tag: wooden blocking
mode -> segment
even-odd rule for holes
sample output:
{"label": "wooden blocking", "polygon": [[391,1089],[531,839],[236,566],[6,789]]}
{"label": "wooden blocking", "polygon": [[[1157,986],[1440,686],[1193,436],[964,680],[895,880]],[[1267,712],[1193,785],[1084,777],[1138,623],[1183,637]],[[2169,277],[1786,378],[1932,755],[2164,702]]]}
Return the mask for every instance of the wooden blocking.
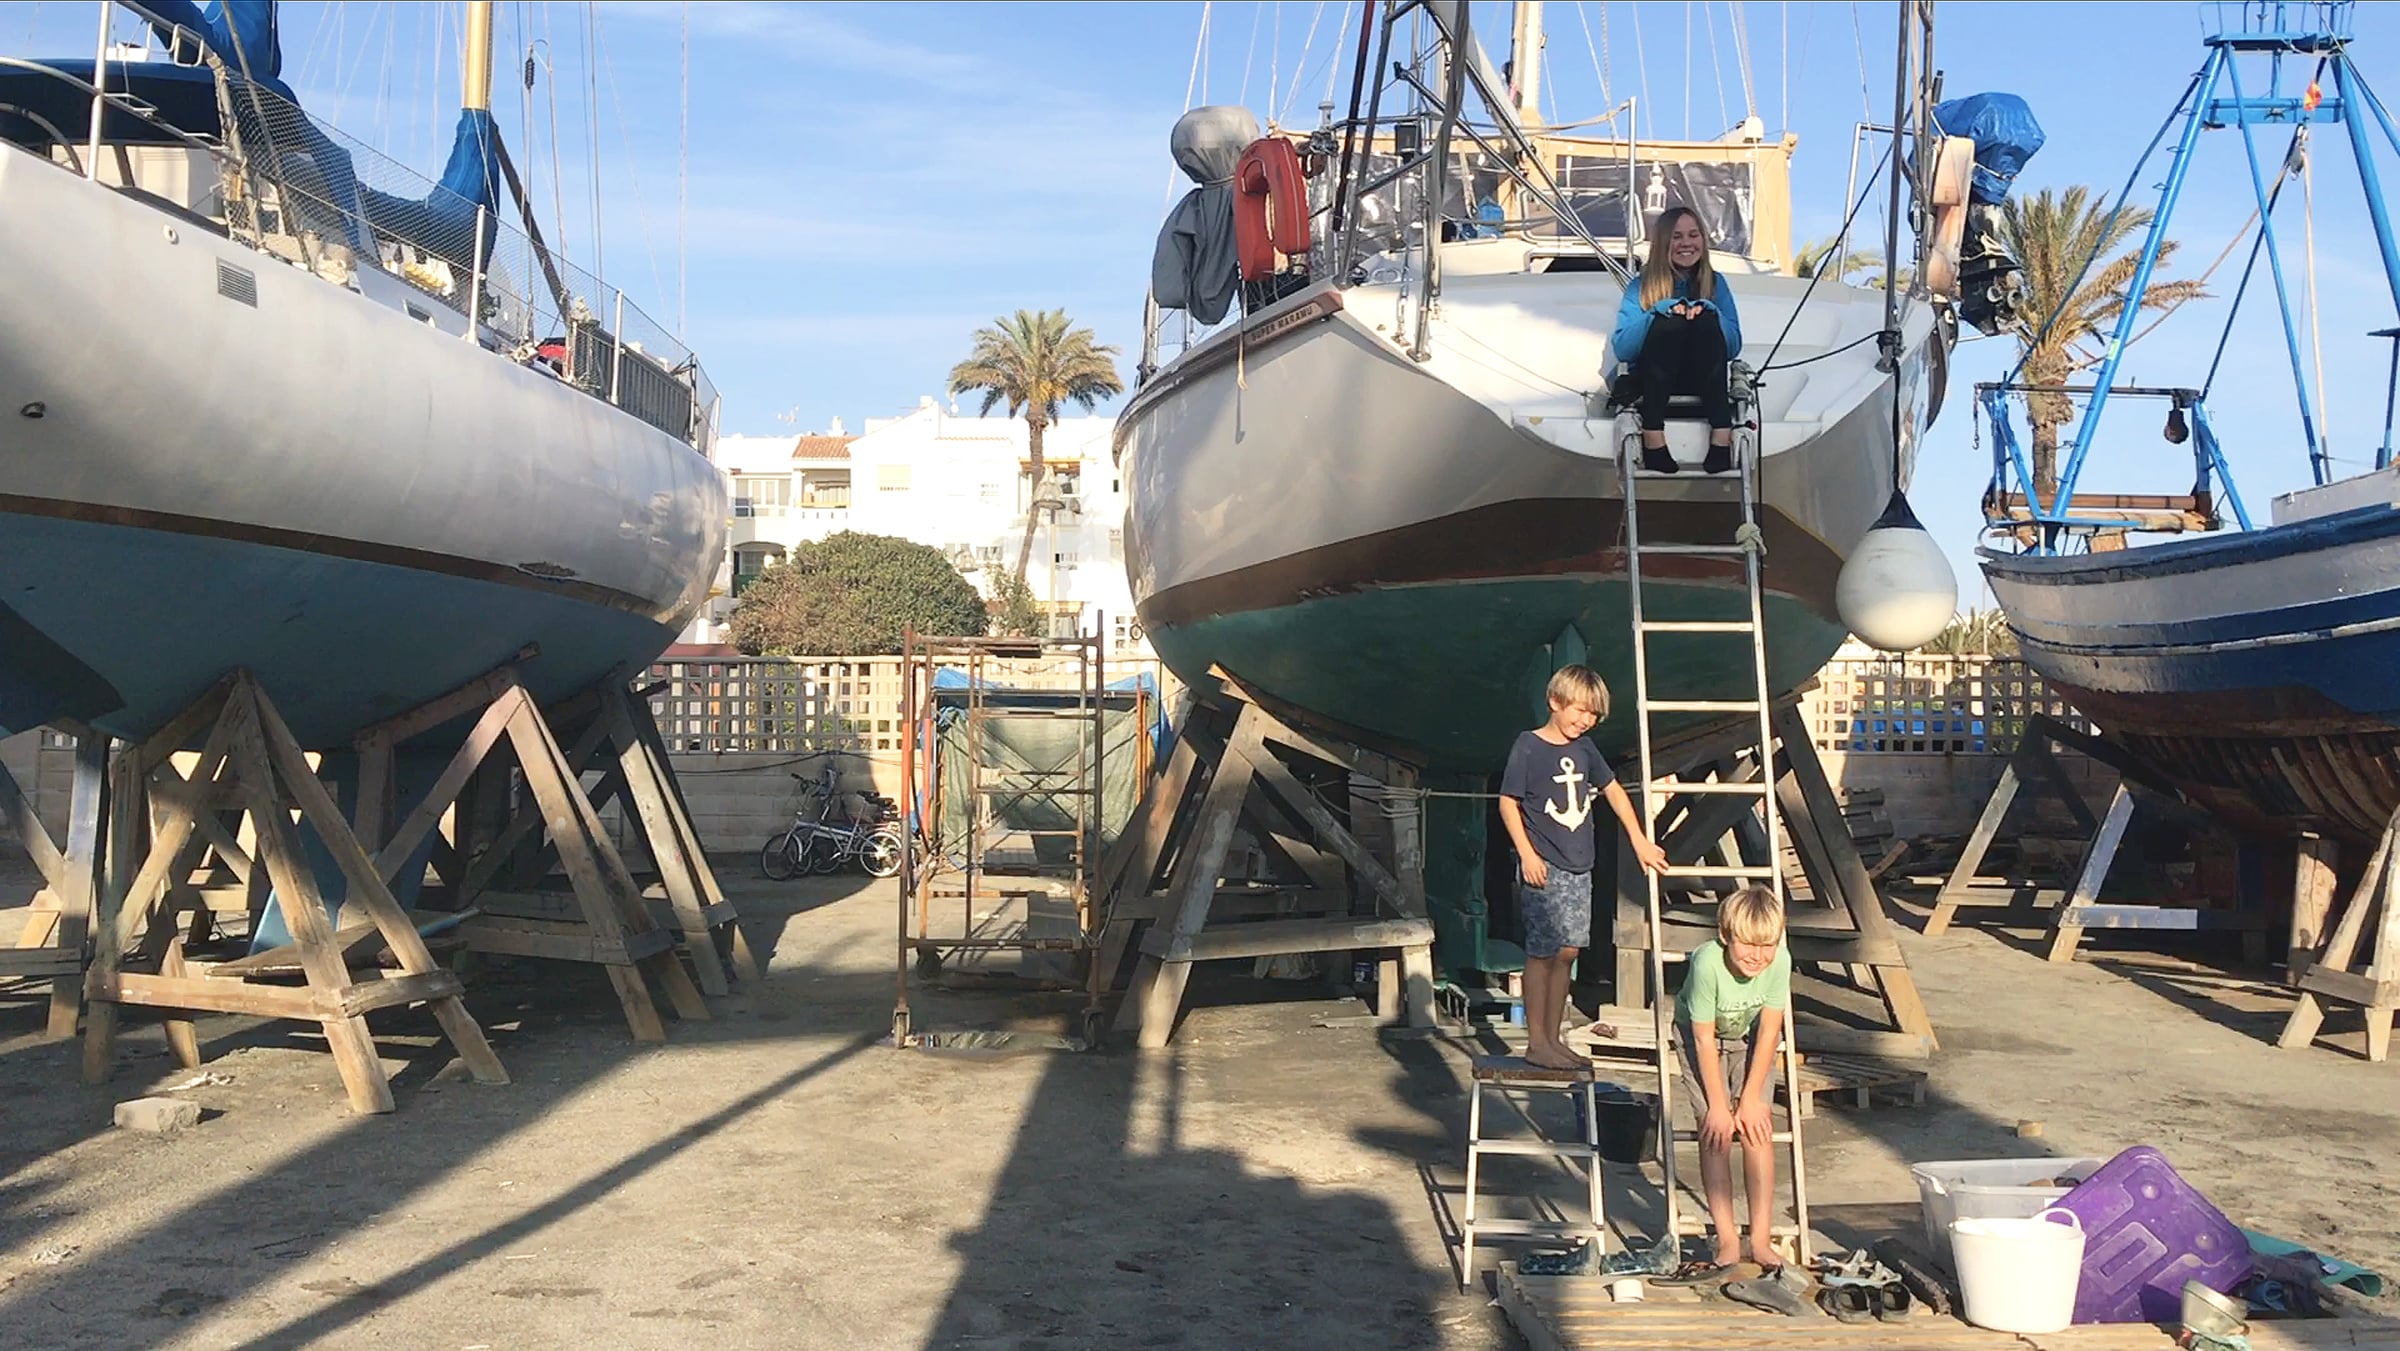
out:
{"label": "wooden blocking", "polygon": [[2336,896],[2339,849],[2337,841],[2312,833],[2303,833],[2295,843],[2295,867],[2292,914],[2285,965],[2288,979],[2295,978],[2309,966],[2329,935],[2327,928]]}
{"label": "wooden blocking", "polygon": [[[2300,988],[2297,1001],[2277,1044],[2285,1048],[2303,1047],[2313,1042],[2321,1030],[2328,1000],[2360,1007],[2366,1028],[2366,1050],[2370,1062],[2389,1059],[2395,1010],[2400,1010],[2400,813],[2394,813],[2360,879],[2319,948],[2297,959],[2287,977]],[[2363,942],[2368,947],[2363,968],[2353,966]]]}

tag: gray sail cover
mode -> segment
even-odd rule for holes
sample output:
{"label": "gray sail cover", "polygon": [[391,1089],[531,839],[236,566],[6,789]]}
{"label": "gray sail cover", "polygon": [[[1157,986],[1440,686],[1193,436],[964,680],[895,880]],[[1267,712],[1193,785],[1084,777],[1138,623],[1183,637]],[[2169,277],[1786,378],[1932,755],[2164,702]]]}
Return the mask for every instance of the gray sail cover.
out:
{"label": "gray sail cover", "polygon": [[1154,253],[1152,284],[1153,295],[1160,307],[1185,309],[1201,323],[1215,323],[1226,316],[1239,281],[1234,225],[1232,176],[1242,153],[1261,136],[1260,126],[1249,110],[1236,106],[1207,106],[1188,111],[1176,122],[1171,139],[1172,156],[1184,173],[1199,185],[1178,202],[1163,225]]}

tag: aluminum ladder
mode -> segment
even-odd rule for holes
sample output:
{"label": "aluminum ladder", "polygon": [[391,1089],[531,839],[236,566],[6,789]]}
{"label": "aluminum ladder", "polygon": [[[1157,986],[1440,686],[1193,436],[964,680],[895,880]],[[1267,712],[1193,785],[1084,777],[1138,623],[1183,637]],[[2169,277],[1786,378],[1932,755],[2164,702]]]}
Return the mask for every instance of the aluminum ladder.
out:
{"label": "aluminum ladder", "polygon": [[[1641,467],[1639,432],[1620,437],[1618,453],[1633,654],[1643,830],[1656,843],[1660,808],[1671,794],[1716,793],[1758,797],[1768,846],[1765,865],[1671,865],[1663,876],[1645,871],[1651,997],[1656,1032],[1655,1055],[1659,1084],[1659,1146],[1665,1230],[1677,1238],[1706,1230],[1706,1217],[1686,1225],[1681,1218],[1675,1145],[1698,1140],[1699,1131],[1677,1128],[1673,1101],[1679,1077],[1673,1007],[1667,993],[1666,966],[1687,958],[1667,951],[1662,915],[1664,883],[1679,878],[1734,879],[1770,885],[1779,903],[1789,903],[1779,865],[1784,837],[1776,797],[1775,740],[1763,629],[1762,573],[1764,545],[1758,521],[1759,455],[1754,419],[1737,420],[1734,470],[1730,475],[1666,474]],[[1748,780],[1687,781],[1659,773],[1653,765],[1654,718],[1696,714],[1755,717],[1760,773]],[[1746,602],[1745,618],[1651,620],[1644,599],[1644,560],[1669,557],[1684,559],[1739,559]],[[1677,644],[1747,641],[1752,697],[1744,699],[1662,697],[1651,688],[1649,642],[1656,636]],[[1729,485],[1738,492],[1738,520],[1729,541],[1644,543],[1639,522],[1640,486],[1669,482],[1692,485],[1703,501],[1726,497]],[[1797,1112],[1800,1096],[1792,1007],[1787,994],[1777,1055],[1785,1102],[1783,1128],[1772,1132],[1772,1144],[1786,1147],[1793,1200],[1792,1224],[1774,1223],[1771,1235],[1792,1240],[1792,1258],[1805,1267],[1809,1259],[1808,1210],[1804,1153]],[[1746,1218],[1746,1207],[1736,1204],[1737,1219]]]}

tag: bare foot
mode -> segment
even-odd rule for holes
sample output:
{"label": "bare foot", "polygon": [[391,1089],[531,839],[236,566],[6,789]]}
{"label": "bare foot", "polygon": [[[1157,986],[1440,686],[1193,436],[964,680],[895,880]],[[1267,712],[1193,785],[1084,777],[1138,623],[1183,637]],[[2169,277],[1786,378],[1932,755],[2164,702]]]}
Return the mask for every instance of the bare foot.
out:
{"label": "bare foot", "polygon": [[1553,1070],[1581,1070],[1589,1067],[1587,1062],[1562,1046],[1541,1045],[1528,1047],[1524,1057],[1528,1064],[1538,1068]]}
{"label": "bare foot", "polygon": [[1784,1261],[1783,1257],[1768,1243],[1753,1241],[1750,1247],[1751,1259],[1765,1271],[1772,1272],[1782,1265]]}

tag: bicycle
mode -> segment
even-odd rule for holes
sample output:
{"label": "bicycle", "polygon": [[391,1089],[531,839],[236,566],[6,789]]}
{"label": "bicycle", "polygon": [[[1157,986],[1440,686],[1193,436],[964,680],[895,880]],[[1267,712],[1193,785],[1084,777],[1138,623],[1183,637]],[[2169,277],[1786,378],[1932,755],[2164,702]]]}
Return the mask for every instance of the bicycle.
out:
{"label": "bicycle", "polygon": [[[875,809],[877,820],[837,824],[831,820],[840,771],[829,763],[815,777],[811,788],[819,807],[813,820],[804,806],[796,811],[792,825],[768,840],[760,852],[760,869],[770,880],[783,881],[805,874],[830,874],[853,862],[873,877],[888,878],[899,873],[904,845],[896,825],[898,809],[887,797],[871,792],[863,794]],[[796,773],[791,776],[807,784],[809,777]]]}

